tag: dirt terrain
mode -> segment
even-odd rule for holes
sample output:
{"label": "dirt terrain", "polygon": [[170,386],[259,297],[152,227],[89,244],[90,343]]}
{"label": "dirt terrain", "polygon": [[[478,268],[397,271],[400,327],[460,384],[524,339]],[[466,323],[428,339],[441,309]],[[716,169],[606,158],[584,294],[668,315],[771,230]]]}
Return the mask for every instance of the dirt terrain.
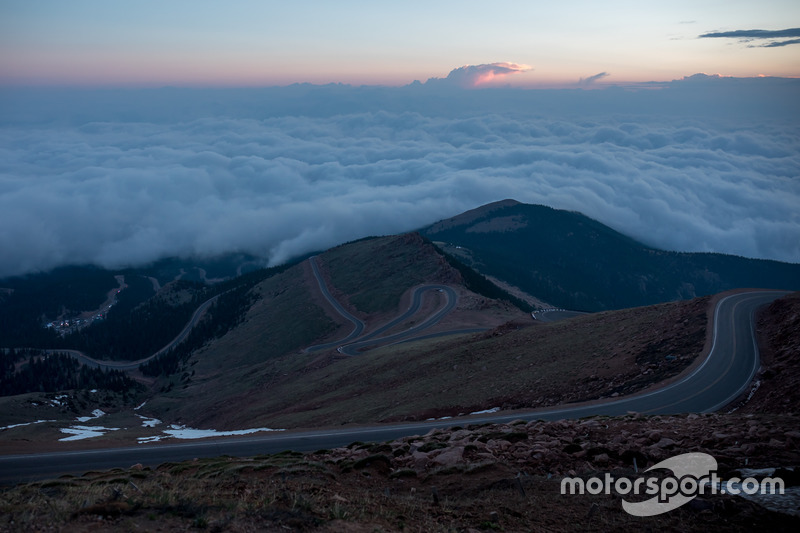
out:
{"label": "dirt terrain", "polygon": [[747,413],[758,413],[767,410],[783,410],[790,411],[800,404],[800,334],[800,293],[795,293],[777,300],[761,312],[758,318],[759,344],[762,362],[762,367],[755,380],[751,396],[745,405],[741,406],[741,411]]}
{"label": "dirt terrain", "polygon": [[741,497],[718,495],[701,496],[676,510],[653,517],[633,517],[622,511],[620,495],[561,494],[560,479],[565,476],[611,475],[636,479],[644,469],[665,458],[690,451],[710,453],[717,459],[720,479],[749,475],[743,468],[778,468],[771,474],[784,478],[789,492],[797,493],[800,474],[780,467],[800,464],[800,435],[797,415],[733,415],[591,419],[573,421],[516,423],[435,430],[426,435],[373,444],[354,443],[348,447],[302,455],[294,452],[244,459],[226,457],[163,465],[153,470],[133,464],[132,468],[25,485],[0,493],[0,528],[10,530],[130,531],[137,530],[183,531],[194,528],[216,531],[270,531],[293,530],[334,531],[702,531],[795,530],[800,524],[796,498],[770,498],[764,506]]}

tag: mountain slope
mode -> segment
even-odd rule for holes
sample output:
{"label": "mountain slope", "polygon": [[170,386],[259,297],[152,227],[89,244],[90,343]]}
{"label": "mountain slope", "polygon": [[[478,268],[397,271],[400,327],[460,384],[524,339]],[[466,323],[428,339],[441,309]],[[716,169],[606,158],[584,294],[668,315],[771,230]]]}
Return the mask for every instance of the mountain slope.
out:
{"label": "mountain slope", "polygon": [[[305,351],[309,346],[344,338],[354,326],[338,315],[322,294],[307,260],[257,284],[247,296],[253,302],[240,324],[192,354],[178,373],[161,378],[161,392],[148,402],[149,411],[164,419],[183,421],[198,425],[249,425],[255,421],[276,422],[267,414],[292,408],[295,403],[319,402],[331,391],[321,392],[315,384],[332,363],[347,363],[335,348],[311,353]],[[509,304],[478,295],[466,288],[458,271],[417,233],[396,236],[364,239],[337,247],[319,255],[316,260],[332,295],[351,313],[365,322],[365,334],[389,322],[408,308],[412,289],[425,284],[443,284],[453,288],[458,295],[457,306],[425,334],[468,328],[490,329],[510,320],[531,320],[526,314]],[[444,297],[435,290],[423,296],[420,312],[390,329],[388,333],[403,331],[419,323],[441,305]],[[351,360],[358,367],[358,360],[367,352]]]}
{"label": "mountain slope", "polygon": [[756,287],[786,289],[800,289],[800,265],[708,253],[681,253],[658,250],[645,245],[579,213],[507,200],[491,204],[424,228],[420,232],[448,253],[460,258],[485,275],[495,277],[556,306],[591,311],[632,307],[708,295],[739,287]]}

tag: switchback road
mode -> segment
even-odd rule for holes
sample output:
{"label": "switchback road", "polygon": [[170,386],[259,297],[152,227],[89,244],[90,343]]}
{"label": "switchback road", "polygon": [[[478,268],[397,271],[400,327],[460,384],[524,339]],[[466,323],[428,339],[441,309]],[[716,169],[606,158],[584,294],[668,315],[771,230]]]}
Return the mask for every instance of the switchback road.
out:
{"label": "switchback road", "polygon": [[[347,311],[332,295],[319,270],[315,255],[309,259],[314,276],[324,297],[339,314],[354,325],[354,329],[344,338],[306,348],[305,352],[312,352],[336,348],[341,353],[348,355],[356,355],[365,348],[390,344],[400,341],[421,337],[421,332],[435,325],[455,307],[458,301],[458,296],[452,288],[446,285],[434,284],[424,285],[414,289],[411,303],[406,311],[385,324],[364,335],[365,323]],[[447,300],[444,305],[420,324],[401,332],[384,337],[379,336],[409,319],[419,311],[424,292],[435,291],[443,294]]]}

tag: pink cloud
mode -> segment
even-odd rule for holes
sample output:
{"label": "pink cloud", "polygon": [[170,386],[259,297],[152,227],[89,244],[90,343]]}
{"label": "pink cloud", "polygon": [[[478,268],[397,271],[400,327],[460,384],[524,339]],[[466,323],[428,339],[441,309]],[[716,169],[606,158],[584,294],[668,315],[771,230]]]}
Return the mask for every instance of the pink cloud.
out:
{"label": "pink cloud", "polygon": [[532,67],[527,65],[504,62],[475,65],[466,65],[452,70],[446,78],[430,78],[427,82],[445,82],[454,84],[464,88],[472,88],[482,86],[503,78],[532,70]]}

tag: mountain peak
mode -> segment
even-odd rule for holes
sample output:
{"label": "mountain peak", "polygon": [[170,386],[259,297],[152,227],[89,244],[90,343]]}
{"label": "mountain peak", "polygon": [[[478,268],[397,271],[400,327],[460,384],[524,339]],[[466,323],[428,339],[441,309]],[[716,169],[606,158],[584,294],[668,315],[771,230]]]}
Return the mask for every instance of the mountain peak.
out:
{"label": "mountain peak", "polygon": [[467,211],[454,217],[436,222],[426,229],[427,235],[433,235],[442,231],[469,224],[481,218],[494,211],[512,206],[521,205],[521,203],[513,199],[504,199],[504,200],[493,202]]}

